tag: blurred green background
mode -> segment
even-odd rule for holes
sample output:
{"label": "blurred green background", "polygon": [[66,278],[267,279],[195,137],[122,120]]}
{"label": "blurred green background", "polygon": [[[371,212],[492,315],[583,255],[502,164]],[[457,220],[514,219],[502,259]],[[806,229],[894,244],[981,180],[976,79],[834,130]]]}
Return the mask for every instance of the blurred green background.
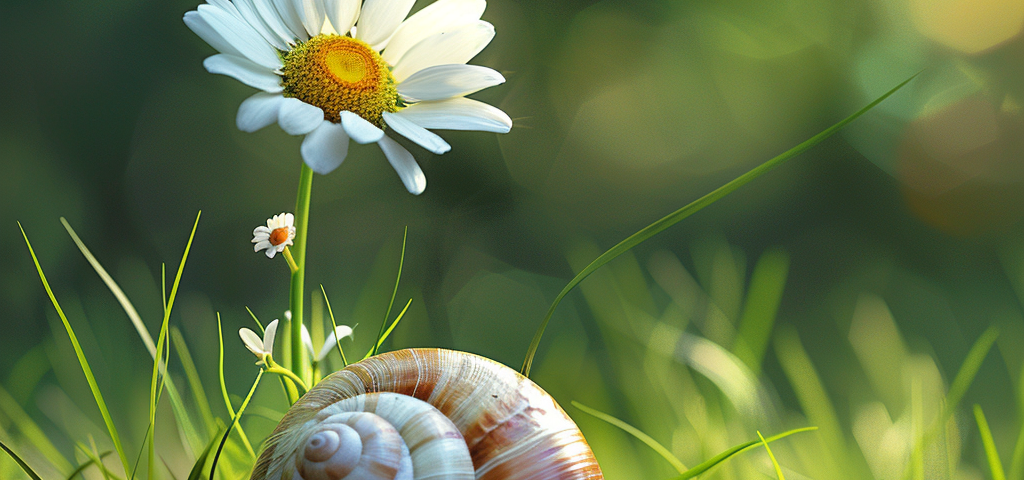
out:
{"label": "blurred green background", "polygon": [[[440,157],[411,146],[429,181],[424,195],[409,196],[377,148],[355,147],[338,171],[314,179],[307,285],[324,285],[339,321],[356,327],[355,350],[368,347],[384,314],[396,271],[403,227],[409,226],[408,252],[397,303],[414,302],[387,347],[435,346],[471,351],[518,368],[534,331],[560,288],[596,255],[633,232],[843,118],[919,70],[909,86],[820,146],[637,248],[588,280],[558,308],[532,375],[582,426],[609,478],[669,478],[673,469],[639,442],[569,406],[571,399],[616,415],[649,433],[691,466],[739,442],[812,423],[822,430],[782,441],[775,451],[789,478],[897,478],[908,469],[918,478],[991,478],[969,405],[982,405],[1008,471],[1021,429],[1024,298],[1024,4],[1018,0],[490,1],[484,17],[497,27],[497,38],[472,62],[498,69],[509,82],[473,96],[503,108],[516,122],[509,135],[442,131],[454,150]],[[229,391],[243,396],[257,370],[234,332],[250,324],[245,305],[267,322],[287,309],[287,267],[251,251],[251,230],[272,214],[293,209],[301,141],[273,127],[248,135],[234,128],[235,109],[253,89],[203,70],[201,60],[214,52],[180,21],[195,0],[5,0],[0,6],[0,163],[0,227],[8,240],[0,265],[0,431],[35,465],[46,464],[17,422],[20,407],[69,460],[77,457],[72,442],[106,436],[69,342],[37,278],[14,221],[21,221],[86,350],[130,452],[141,447],[146,428],[151,361],[116,301],[78,252],[57,219],[64,215],[124,289],[155,335],[161,318],[160,263],[175,269],[197,210],[203,213],[171,321],[182,330],[210,396],[216,395],[216,311],[224,316]],[[972,344],[990,324],[999,326],[1001,337],[942,436],[918,458],[909,446],[937,416],[948,386]],[[766,455],[753,453],[714,472],[709,478],[775,478]],[[189,454],[167,447],[165,461],[176,478],[187,476]],[[260,439],[275,423],[257,415],[242,421]],[[270,390],[263,404],[281,413],[287,406]],[[19,478],[13,463],[2,459],[0,477]],[[172,429],[162,428],[157,445],[173,444]]]}

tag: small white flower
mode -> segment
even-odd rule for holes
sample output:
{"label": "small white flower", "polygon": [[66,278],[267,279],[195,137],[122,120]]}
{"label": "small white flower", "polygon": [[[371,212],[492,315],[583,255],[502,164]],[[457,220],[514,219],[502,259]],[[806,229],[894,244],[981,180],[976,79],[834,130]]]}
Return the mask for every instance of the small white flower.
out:
{"label": "small white flower", "polygon": [[240,328],[239,334],[245,346],[255,355],[259,358],[255,365],[265,365],[267,357],[272,357],[275,337],[278,324],[278,320],[276,319],[267,325],[262,339],[253,331],[247,328]]}
{"label": "small white flower", "polygon": [[337,340],[343,338],[347,337],[351,338],[353,334],[353,328],[346,326],[337,326],[334,332],[330,334],[315,357],[313,355],[314,350],[310,334],[305,325],[302,325],[302,340],[310,357],[313,362],[320,363],[328,356],[332,349],[336,348]]}
{"label": "small white flower", "polygon": [[288,246],[293,245],[293,241],[296,231],[294,225],[294,216],[290,213],[281,213],[267,220],[267,226],[259,226],[254,229],[252,243],[254,243],[254,251],[266,250],[266,254],[269,258],[273,258],[277,253],[281,252]]}

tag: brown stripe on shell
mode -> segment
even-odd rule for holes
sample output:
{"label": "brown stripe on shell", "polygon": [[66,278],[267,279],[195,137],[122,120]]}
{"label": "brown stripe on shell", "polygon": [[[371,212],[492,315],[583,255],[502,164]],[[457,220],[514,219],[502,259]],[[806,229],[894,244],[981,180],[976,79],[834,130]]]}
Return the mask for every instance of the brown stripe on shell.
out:
{"label": "brown stripe on shell", "polygon": [[383,354],[364,360],[332,374],[302,397],[288,412],[268,440],[251,476],[252,480],[265,480],[277,439],[290,426],[302,424],[314,417],[319,410],[342,399],[370,392],[391,392],[412,396],[429,403],[446,415],[462,432],[477,470],[477,479],[498,480],[596,480],[604,479],[597,462],[585,440],[574,423],[546,392],[514,370],[486,358],[463,352],[439,349],[408,349]]}

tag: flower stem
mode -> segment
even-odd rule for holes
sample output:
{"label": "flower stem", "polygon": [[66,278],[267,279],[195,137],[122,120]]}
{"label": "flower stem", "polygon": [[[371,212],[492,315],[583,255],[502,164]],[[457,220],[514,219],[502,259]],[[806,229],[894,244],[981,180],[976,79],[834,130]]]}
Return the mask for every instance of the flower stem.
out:
{"label": "flower stem", "polygon": [[290,328],[291,338],[291,352],[290,365],[285,365],[293,372],[304,373],[308,369],[307,358],[301,338],[301,328],[303,324],[304,271],[310,202],[313,176],[313,171],[303,162],[301,169],[295,212],[295,221],[296,235],[294,239],[293,251],[295,266],[291,277],[290,300],[290,309],[292,316]]}
{"label": "flower stem", "polygon": [[299,269],[290,251],[290,247],[285,247],[282,253],[288,264],[292,274],[295,274]]}
{"label": "flower stem", "polygon": [[269,373],[275,373],[283,376],[294,382],[302,389],[304,393],[308,391],[308,388],[304,382],[294,373],[290,370],[283,368],[271,361],[266,371]]}

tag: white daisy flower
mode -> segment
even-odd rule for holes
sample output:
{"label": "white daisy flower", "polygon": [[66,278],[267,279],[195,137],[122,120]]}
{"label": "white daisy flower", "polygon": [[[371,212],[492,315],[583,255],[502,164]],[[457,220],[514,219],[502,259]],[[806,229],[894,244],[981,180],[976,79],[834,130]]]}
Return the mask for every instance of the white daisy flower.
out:
{"label": "white daisy flower", "polygon": [[463,96],[505,82],[503,76],[490,68],[465,64],[489,44],[494,35],[494,26],[480,19],[486,6],[486,0],[439,0],[405,19],[416,0],[212,0],[183,16],[188,27],[221,53],[205,59],[204,66],[212,73],[227,75],[262,91],[242,102],[237,115],[237,127],[250,133],[276,122],[290,135],[306,135],[300,150],[303,159],[314,172],[326,175],[345,160],[350,139],[360,144],[377,143],[410,192],[418,195],[425,189],[426,179],[412,155],[384,132],[388,128],[438,155],[451,150],[448,143],[427,129],[472,130],[506,133],[511,129],[511,119],[497,108]]}
{"label": "white daisy flower", "polygon": [[264,365],[268,358],[272,358],[275,337],[278,324],[278,320],[276,319],[267,325],[262,339],[253,331],[247,328],[240,328],[239,334],[245,346],[259,359],[255,365]]}
{"label": "white daisy flower", "polygon": [[304,344],[312,362],[319,363],[323,361],[330,353],[336,347],[337,339],[345,338],[347,337],[351,338],[354,330],[350,327],[342,325],[336,327],[334,331],[330,334],[321,347],[318,353],[314,356],[313,352],[315,351],[312,344],[312,340],[309,332],[305,325],[302,325],[302,341]]}
{"label": "white daisy flower", "polygon": [[296,232],[294,225],[294,216],[290,213],[281,213],[267,220],[267,226],[257,226],[253,231],[253,239],[250,241],[254,244],[254,251],[266,250],[266,254],[269,258],[273,258],[278,253],[284,251],[286,247],[292,245]]}

